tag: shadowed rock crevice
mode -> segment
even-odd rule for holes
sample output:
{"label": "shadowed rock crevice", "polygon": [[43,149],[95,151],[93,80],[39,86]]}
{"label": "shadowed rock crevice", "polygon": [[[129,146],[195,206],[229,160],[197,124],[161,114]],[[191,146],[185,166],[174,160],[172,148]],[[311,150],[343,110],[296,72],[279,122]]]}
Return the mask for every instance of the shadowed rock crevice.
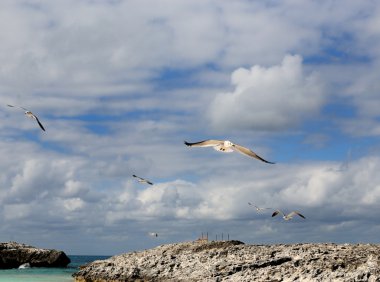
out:
{"label": "shadowed rock crevice", "polygon": [[232,240],[228,241],[213,241],[209,242],[206,244],[195,245],[193,249],[194,252],[198,252],[206,250],[217,249],[226,249],[231,246],[241,245],[245,244],[243,242],[235,240]]}

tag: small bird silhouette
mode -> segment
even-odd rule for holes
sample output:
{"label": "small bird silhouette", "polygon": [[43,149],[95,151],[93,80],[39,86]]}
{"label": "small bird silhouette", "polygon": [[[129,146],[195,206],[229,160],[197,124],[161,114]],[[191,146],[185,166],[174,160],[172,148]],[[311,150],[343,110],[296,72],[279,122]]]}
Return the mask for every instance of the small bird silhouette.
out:
{"label": "small bird silhouette", "polygon": [[154,185],[153,184],[153,183],[141,177],[135,175],[131,175],[139,180],[137,181],[144,184]]}
{"label": "small bird silhouette", "polygon": [[283,211],[277,210],[272,214],[272,218],[273,217],[281,213],[283,215],[283,219],[287,221],[291,219],[296,215],[297,215],[305,219],[305,216],[304,216],[298,212],[297,211],[293,211],[288,214],[287,215],[282,212]]}

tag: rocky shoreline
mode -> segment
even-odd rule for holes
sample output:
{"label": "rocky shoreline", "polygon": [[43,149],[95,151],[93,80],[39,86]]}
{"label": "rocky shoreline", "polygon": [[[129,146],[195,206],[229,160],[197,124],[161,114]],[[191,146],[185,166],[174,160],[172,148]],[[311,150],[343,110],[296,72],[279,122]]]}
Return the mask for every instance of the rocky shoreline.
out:
{"label": "rocky shoreline", "polygon": [[7,242],[5,243],[0,243],[0,269],[20,268],[20,266],[37,267],[66,267],[71,261],[63,251],[54,250],[50,249],[44,249],[38,248],[24,244],[13,242]]}
{"label": "rocky shoreline", "polygon": [[123,254],[104,260],[93,262],[84,266],[73,276],[76,282],[100,282],[141,281],[292,281],[380,281],[380,245],[368,244],[336,244],[330,243],[310,244],[246,245],[239,241],[196,241],[190,242],[164,245],[148,250]]}

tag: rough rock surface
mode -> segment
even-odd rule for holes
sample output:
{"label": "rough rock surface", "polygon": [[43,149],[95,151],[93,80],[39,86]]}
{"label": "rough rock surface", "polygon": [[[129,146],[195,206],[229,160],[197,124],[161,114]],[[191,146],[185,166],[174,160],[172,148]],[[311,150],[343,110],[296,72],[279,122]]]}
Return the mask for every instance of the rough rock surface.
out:
{"label": "rough rock surface", "polygon": [[247,245],[238,241],[220,241],[216,242],[192,242],[164,245],[148,250],[119,255],[105,260],[93,262],[82,267],[78,272],[73,275],[78,282],[127,281],[343,281],[380,281],[380,245],[366,244],[338,244],[328,243],[322,244],[260,245]]}
{"label": "rough rock surface", "polygon": [[36,248],[31,246],[14,242],[10,242],[6,243],[0,243],[0,269],[18,268],[20,266],[27,263],[32,267],[66,267],[70,262],[70,260],[63,251]]}

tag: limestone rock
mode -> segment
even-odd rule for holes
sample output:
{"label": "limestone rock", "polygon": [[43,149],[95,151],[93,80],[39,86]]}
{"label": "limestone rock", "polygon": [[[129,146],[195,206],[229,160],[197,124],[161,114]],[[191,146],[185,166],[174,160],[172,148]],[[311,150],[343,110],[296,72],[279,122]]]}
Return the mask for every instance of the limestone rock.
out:
{"label": "limestone rock", "polygon": [[260,245],[246,245],[240,241],[196,242],[163,245],[150,250],[129,253],[115,256],[106,260],[96,261],[86,265],[73,275],[76,282],[158,281],[277,281],[380,281],[380,245],[364,244],[347,244],[339,245],[331,243],[320,244]]}
{"label": "limestone rock", "polygon": [[0,243],[0,269],[4,269],[17,268],[28,263],[32,267],[66,267],[70,262],[70,260],[63,251],[36,248],[31,246],[14,242],[10,242],[6,243]]}

